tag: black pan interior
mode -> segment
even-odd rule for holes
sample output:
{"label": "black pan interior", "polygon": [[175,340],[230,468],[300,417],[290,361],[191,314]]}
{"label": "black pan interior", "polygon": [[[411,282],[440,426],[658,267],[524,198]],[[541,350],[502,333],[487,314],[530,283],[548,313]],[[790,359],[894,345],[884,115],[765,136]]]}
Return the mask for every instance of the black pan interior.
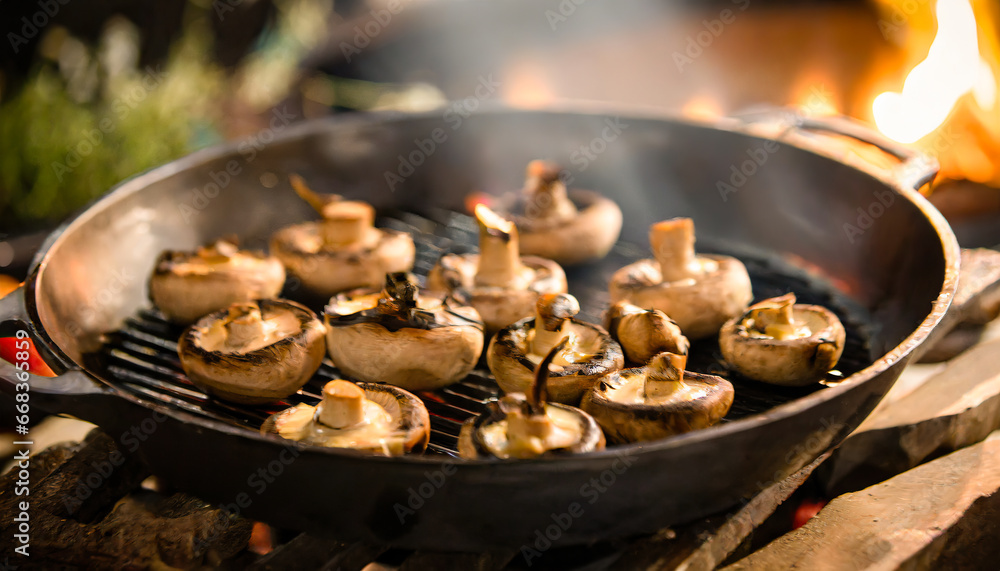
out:
{"label": "black pan interior", "polygon": [[[175,345],[183,329],[165,321],[156,309],[146,308],[127,320],[122,328],[108,335],[100,351],[87,356],[88,365],[104,378],[137,395],[207,418],[256,431],[269,414],[300,402],[317,403],[323,383],[341,375],[327,360],[310,382],[296,394],[282,402],[256,407],[235,405],[209,398],[189,382],[180,367]],[[745,379],[725,367],[716,342],[707,339],[693,343],[688,367],[694,371],[721,375],[731,380],[737,389],[734,403],[724,423],[762,412],[833,385],[871,364],[874,359],[870,344],[870,318],[866,311],[839,291],[830,281],[808,271],[799,263],[768,253],[730,245],[698,242],[699,251],[735,255],[747,265],[756,301],[794,291],[800,302],[823,305],[838,314],[847,332],[845,351],[837,367],[821,384],[798,388],[774,386]],[[381,213],[378,225],[410,232],[418,248],[414,272],[424,277],[442,253],[476,251],[477,232],[474,220],[465,214],[440,209],[419,213],[396,210]],[[480,366],[464,381],[441,390],[418,393],[432,415],[432,438],[428,453],[456,456],[457,437],[462,421],[482,411],[484,403],[498,394],[498,388],[485,366]],[[646,248],[622,241],[604,260],[567,269],[570,292],[581,302],[581,319],[599,324],[608,304],[607,283],[612,273],[623,265],[647,256]],[[283,296],[308,303],[316,312],[322,311],[323,301],[303,297],[296,281],[288,280]]]}

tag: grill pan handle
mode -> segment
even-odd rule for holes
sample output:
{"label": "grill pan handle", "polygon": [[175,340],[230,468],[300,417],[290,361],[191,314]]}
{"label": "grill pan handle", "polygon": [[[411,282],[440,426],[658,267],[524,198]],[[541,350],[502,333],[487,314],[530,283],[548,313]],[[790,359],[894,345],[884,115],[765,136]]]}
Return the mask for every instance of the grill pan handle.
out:
{"label": "grill pan handle", "polygon": [[[804,115],[793,109],[783,109],[765,108],[735,115],[737,119],[749,126],[761,126],[772,125],[780,128],[782,137],[793,137],[797,135],[803,140],[802,132],[809,132],[846,137],[873,146],[901,162],[892,170],[891,181],[903,187],[919,191],[934,180],[940,168],[939,162],[935,158],[886,137],[867,125],[856,120],[842,116],[817,117]],[[821,152],[830,150],[828,146],[809,141],[802,141],[809,147]],[[866,171],[872,171],[874,165],[856,165]]]}
{"label": "grill pan handle", "polygon": [[17,339],[18,331],[25,331],[34,348],[32,359],[40,359],[54,372],[56,376],[45,376],[22,370],[13,363],[0,358],[0,391],[11,395],[21,392],[17,384],[27,382],[30,388],[31,409],[40,409],[56,412],[64,412],[86,418],[90,415],[85,412],[95,403],[88,396],[108,396],[108,391],[77,367],[66,367],[54,356],[46,344],[40,341],[40,336],[33,325],[26,304],[27,285],[23,283],[18,289],[0,299],[0,337]]}

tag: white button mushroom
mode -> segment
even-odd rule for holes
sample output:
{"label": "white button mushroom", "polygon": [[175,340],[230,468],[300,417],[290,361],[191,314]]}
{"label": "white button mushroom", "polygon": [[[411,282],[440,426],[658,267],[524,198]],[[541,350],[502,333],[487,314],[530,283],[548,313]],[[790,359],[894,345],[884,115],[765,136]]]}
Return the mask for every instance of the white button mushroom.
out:
{"label": "white button mushroom", "polygon": [[618,443],[648,441],[707,427],[716,423],[728,413],[734,398],[734,389],[731,383],[719,377],[683,371],[686,365],[686,356],[662,352],[652,359],[647,366],[619,371],[609,375],[583,398],[581,408],[596,419],[610,441]]}
{"label": "white button mushroom", "polygon": [[644,309],[634,305],[627,301],[620,301],[609,308],[605,315],[604,325],[612,336],[622,347],[627,359],[633,363],[644,364],[657,354],[666,352],[687,355],[690,345],[688,339],[683,335],[679,326],[662,311],[655,309]]}
{"label": "white button mushroom", "polygon": [[568,190],[560,177],[560,167],[547,161],[537,160],[528,164],[525,185],[521,195],[501,197],[501,206],[512,216],[520,231],[522,253],[550,259],[562,265],[571,265],[603,258],[618,239],[622,224],[622,212],[614,202],[591,190]]}
{"label": "white button mushroom", "polygon": [[688,218],[677,218],[653,224],[650,229],[650,242],[655,259],[645,259],[621,268],[611,278],[609,289],[612,303],[627,300],[639,307],[659,309],[674,319],[687,337],[695,340],[715,335],[727,320],[743,312],[752,299],[751,283],[744,265],[734,258],[720,255],[696,255],[694,248],[695,237],[693,221]]}
{"label": "white button mushroom", "polygon": [[475,211],[479,226],[479,254],[449,254],[442,257],[428,275],[428,288],[437,291],[444,291],[468,302],[478,310],[490,334],[532,313],[539,294],[566,292],[567,288],[565,273],[557,263],[536,256],[520,256],[518,231],[513,223],[502,218],[484,205],[478,204]]}
{"label": "white button mushroom", "polygon": [[746,313],[727,322],[720,331],[719,342],[723,356],[732,368],[748,378],[777,385],[802,386],[821,380],[824,374],[834,368],[843,351],[846,335],[844,327],[836,316],[826,308],[815,305],[797,304],[793,293],[763,301],[750,307]]}
{"label": "white button mushroom", "polygon": [[271,252],[280,259],[290,274],[298,278],[309,293],[326,298],[338,292],[361,287],[378,287],[387,272],[405,272],[412,268],[415,255],[415,246],[409,234],[393,230],[374,228],[375,212],[371,205],[358,201],[347,201],[336,195],[323,196],[311,191],[300,177],[292,175],[291,182],[297,193],[321,214],[322,221],[297,224],[276,231],[271,239]]}
{"label": "white button mushroom", "polygon": [[567,338],[566,346],[554,355],[551,370],[548,374],[547,391],[551,401],[577,405],[584,392],[596,384],[601,377],[622,367],[625,363],[622,349],[602,327],[574,319],[579,310],[578,300],[567,294],[548,294],[538,297],[535,317],[524,319],[500,330],[493,338],[487,351],[487,362],[500,387],[507,393],[527,392],[535,380],[536,366],[560,339]]}
{"label": "white button mushroom", "polygon": [[509,394],[488,404],[487,412],[464,423],[459,436],[459,452],[462,457],[471,459],[480,458],[532,458],[544,455],[587,452],[604,449],[605,443],[604,436],[594,419],[579,409],[562,404],[547,402],[547,385],[550,363],[569,341],[567,337],[554,345],[536,366],[532,384],[528,387],[528,396],[522,393]]}
{"label": "white button mushroom", "polygon": [[404,273],[385,275],[386,285],[382,292],[367,291],[344,294],[332,299],[325,312],[328,354],[339,369],[351,377],[368,382],[386,382],[411,390],[431,390],[457,382],[469,374],[480,358],[484,342],[483,325],[475,308],[460,305],[452,299],[418,292],[417,287]]}
{"label": "white button mushroom", "polygon": [[200,248],[193,252],[163,251],[158,258],[149,281],[149,292],[151,300],[167,319],[176,323],[189,324],[206,315],[224,308],[234,303],[278,296],[285,282],[285,271],[279,260],[259,252],[240,250],[232,240],[220,239],[209,246]]}
{"label": "white button mushroom", "polygon": [[207,393],[224,400],[244,404],[262,404],[283,398],[295,392],[310,379],[320,365],[324,354],[324,329],[322,324],[308,308],[287,300],[259,300],[239,303],[204,317],[185,331],[179,340],[178,351],[182,368],[192,382]]}
{"label": "white button mushroom", "polygon": [[267,419],[260,430],[264,434],[276,434],[286,439],[323,447],[346,448],[377,455],[396,456],[411,452],[423,452],[430,438],[429,414],[423,404],[415,395],[392,385],[362,383],[356,384],[342,380],[333,380],[324,385],[321,402],[316,406],[302,404],[276,413]]}

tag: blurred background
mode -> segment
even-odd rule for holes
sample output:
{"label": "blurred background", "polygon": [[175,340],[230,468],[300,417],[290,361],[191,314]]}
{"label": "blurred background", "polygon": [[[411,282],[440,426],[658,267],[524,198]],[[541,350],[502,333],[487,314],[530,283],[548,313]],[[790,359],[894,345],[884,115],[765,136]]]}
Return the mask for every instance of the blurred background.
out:
{"label": "blurred background", "polygon": [[[892,138],[936,156],[943,166],[932,197],[948,215],[967,221],[959,237],[989,245],[1000,205],[999,4],[993,0],[741,0],[605,3],[586,0],[147,0],[41,0],[0,4],[4,35],[0,73],[0,272],[20,278],[41,238],[63,220],[125,178],[198,149],[224,141],[253,138],[275,120],[295,122],[331,114],[386,109],[420,111],[444,107],[450,101],[534,108],[581,100],[650,107],[700,120],[789,106],[806,115],[848,115]],[[875,163],[889,159],[874,152],[864,155]]]}

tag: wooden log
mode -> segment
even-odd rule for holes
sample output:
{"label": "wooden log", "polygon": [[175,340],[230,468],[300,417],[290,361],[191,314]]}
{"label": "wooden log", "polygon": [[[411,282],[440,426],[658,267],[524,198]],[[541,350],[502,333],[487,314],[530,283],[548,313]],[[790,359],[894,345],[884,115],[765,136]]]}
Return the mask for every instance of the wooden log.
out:
{"label": "wooden log", "polygon": [[[29,468],[30,496],[17,496],[14,492],[20,470],[13,470],[0,477],[0,513],[12,515],[0,522],[0,533],[11,539],[18,528],[13,516],[21,511],[20,501],[29,501],[30,529],[29,558],[14,552],[15,541],[0,542],[0,558],[22,568],[132,568],[169,567],[192,568],[205,564],[214,566],[245,548],[250,535],[251,522],[233,517],[183,493],[170,496],[135,489],[145,468],[133,464],[123,456],[117,467],[111,453],[118,451],[112,439],[96,428],[81,446],[57,445],[30,457]],[[77,495],[79,483],[90,483],[84,494]],[[72,500],[86,495],[79,503]],[[94,521],[83,522],[76,517]]]}
{"label": "wooden log", "polygon": [[767,487],[732,513],[712,517],[672,530],[664,530],[648,538],[635,541],[625,551],[612,568],[622,570],[683,568],[689,571],[714,569],[736,551],[769,516],[803,484],[817,467],[827,459],[828,454],[824,454],[807,466],[782,481]]}
{"label": "wooden log", "polygon": [[995,569],[1000,557],[1000,497],[1000,432],[995,432],[987,440],[915,468],[874,486],[836,498],[803,527],[785,535],[758,551],[726,568],[730,571],[801,569],[858,569],[881,570],[908,569]]}
{"label": "wooden log", "polygon": [[1000,428],[1000,338],[978,346],[949,362],[941,372],[928,378],[924,383],[905,396],[878,409],[836,450],[830,460],[816,473],[831,496],[865,487],[914,467],[927,460],[983,440],[991,432]]}

